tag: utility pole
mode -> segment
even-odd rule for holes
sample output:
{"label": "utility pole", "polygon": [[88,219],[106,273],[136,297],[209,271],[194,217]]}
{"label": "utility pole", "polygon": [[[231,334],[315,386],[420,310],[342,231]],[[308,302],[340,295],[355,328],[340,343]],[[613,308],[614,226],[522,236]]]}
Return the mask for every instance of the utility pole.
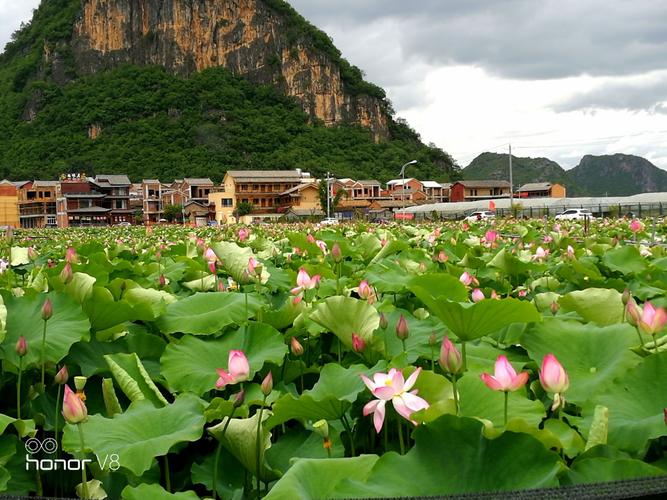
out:
{"label": "utility pole", "polygon": [[327,194],[327,218],[330,218],[330,174],[331,173],[327,172],[326,184]]}
{"label": "utility pole", "polygon": [[509,144],[509,171],[510,193],[510,210],[512,210],[514,196],[513,195],[513,180],[512,159],[512,151],[511,144]]}

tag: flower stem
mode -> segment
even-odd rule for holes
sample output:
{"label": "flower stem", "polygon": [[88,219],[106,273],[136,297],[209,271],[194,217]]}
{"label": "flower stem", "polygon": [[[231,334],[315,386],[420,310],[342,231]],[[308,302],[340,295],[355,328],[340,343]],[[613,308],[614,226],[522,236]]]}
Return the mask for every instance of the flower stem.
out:
{"label": "flower stem", "polygon": [[22,370],[23,359],[22,355],[19,359],[19,368],[17,386],[17,416],[18,420],[21,420],[21,392]]}
{"label": "flower stem", "polygon": [[54,422],[54,433],[56,441],[58,440],[58,436],[59,428],[58,430],[60,407],[61,393],[62,389],[62,385],[58,383],[58,387],[56,403],[56,408]]}
{"label": "flower stem", "polygon": [[[84,499],[88,499],[89,497],[86,469],[85,462],[81,462],[82,486],[82,494]],[[82,459],[85,457],[85,446],[84,435],[81,422],[77,424],[80,441],[80,447]]]}
{"label": "flower stem", "polygon": [[257,489],[257,494],[258,498],[261,498],[261,467],[262,445],[261,433],[262,415],[264,407],[267,398],[266,395],[263,398],[262,404],[259,411],[259,415],[257,427],[256,438],[257,453],[256,457]]}
{"label": "flower stem", "polygon": [[461,347],[462,359],[463,364],[462,367],[463,372],[467,371],[467,361],[466,346],[466,342],[462,341]]}
{"label": "flower stem", "polygon": [[170,468],[169,466],[168,453],[168,451],[167,453],[164,457],[164,466],[165,484],[165,488],[170,494],[171,492]]}
{"label": "flower stem", "polygon": [[402,342],[403,352],[407,354],[406,343],[405,339],[401,339]]}
{"label": "flower stem", "polygon": [[42,346],[41,344],[41,385],[43,391],[45,387],[45,344],[46,336],[47,322],[45,319],[43,323]]}
{"label": "flower stem", "polygon": [[435,372],[435,356],[434,352],[433,345],[430,346],[431,356],[431,367],[433,372]]}
{"label": "flower stem", "polygon": [[214,463],[213,478],[213,498],[217,500],[217,480],[220,456],[222,448],[222,444],[221,440],[224,436],[236,410],[236,406],[234,406],[223,428],[222,432],[218,441],[218,446],[216,452]]}
{"label": "flower stem", "polygon": [[505,390],[504,395],[504,427],[507,427],[508,415],[508,404],[509,392]]}
{"label": "flower stem", "polygon": [[397,419],[397,428],[399,440],[400,454],[403,455],[405,454],[405,450],[403,434],[402,433],[402,424],[400,419]]}
{"label": "flower stem", "polygon": [[636,330],[639,340],[639,345],[640,349],[644,344],[644,341],[641,335],[639,328],[636,328]]}
{"label": "flower stem", "polygon": [[248,296],[247,292],[244,292],[245,300],[245,315],[246,321],[245,319],[246,326],[249,322],[248,309]]}
{"label": "flower stem", "polygon": [[347,432],[350,440],[350,447],[351,453],[353,457],[356,456],[356,452],[354,444],[354,438],[351,427],[347,418],[344,414],[341,419],[341,421]]}
{"label": "flower stem", "polygon": [[460,411],[458,394],[457,385],[457,378],[455,374],[452,378],[453,393],[455,406],[456,415],[458,416]]}

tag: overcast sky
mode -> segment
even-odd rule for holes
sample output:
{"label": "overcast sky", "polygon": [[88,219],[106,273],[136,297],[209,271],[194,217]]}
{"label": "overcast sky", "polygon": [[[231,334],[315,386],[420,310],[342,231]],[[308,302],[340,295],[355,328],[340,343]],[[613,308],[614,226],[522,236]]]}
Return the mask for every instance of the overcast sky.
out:
{"label": "overcast sky", "polygon": [[[385,88],[399,116],[406,118],[426,142],[433,142],[451,154],[463,167],[483,151],[504,152],[511,141],[516,156],[546,156],[569,168],[575,166],[584,154],[630,153],[643,156],[667,170],[667,0],[289,0],[302,15],[329,34],[346,58],[365,72],[367,79]],[[27,21],[39,0],[0,0],[0,47],[23,20]]]}

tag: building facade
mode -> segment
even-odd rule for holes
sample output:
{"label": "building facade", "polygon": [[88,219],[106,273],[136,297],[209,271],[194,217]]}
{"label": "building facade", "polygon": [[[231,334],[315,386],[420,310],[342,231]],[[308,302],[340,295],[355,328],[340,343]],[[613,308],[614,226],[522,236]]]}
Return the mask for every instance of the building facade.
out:
{"label": "building facade", "polygon": [[450,189],[449,201],[454,202],[472,201],[492,199],[509,198],[511,189],[509,181],[484,181],[472,180],[470,181],[460,181],[453,183]]}

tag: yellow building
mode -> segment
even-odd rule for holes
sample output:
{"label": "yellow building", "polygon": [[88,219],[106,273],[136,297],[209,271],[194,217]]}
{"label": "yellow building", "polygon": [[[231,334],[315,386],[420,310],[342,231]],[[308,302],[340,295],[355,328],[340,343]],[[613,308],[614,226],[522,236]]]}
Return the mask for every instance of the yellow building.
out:
{"label": "yellow building", "polygon": [[237,222],[235,213],[240,203],[247,203],[253,205],[253,212],[241,218],[238,222],[249,223],[259,219],[278,219],[292,206],[319,208],[318,188],[309,174],[298,169],[279,171],[228,171],[225,175],[222,185],[222,191],[210,193],[208,197],[210,205],[215,207],[215,219],[220,224]]}
{"label": "yellow building", "polygon": [[517,194],[521,198],[539,198],[543,197],[556,198],[566,198],[566,188],[560,184],[554,183],[554,184],[545,182],[543,183],[532,183],[526,184],[520,187]]}
{"label": "yellow building", "polygon": [[7,180],[0,181],[0,226],[16,228],[20,226],[18,200],[18,189],[13,183]]}

